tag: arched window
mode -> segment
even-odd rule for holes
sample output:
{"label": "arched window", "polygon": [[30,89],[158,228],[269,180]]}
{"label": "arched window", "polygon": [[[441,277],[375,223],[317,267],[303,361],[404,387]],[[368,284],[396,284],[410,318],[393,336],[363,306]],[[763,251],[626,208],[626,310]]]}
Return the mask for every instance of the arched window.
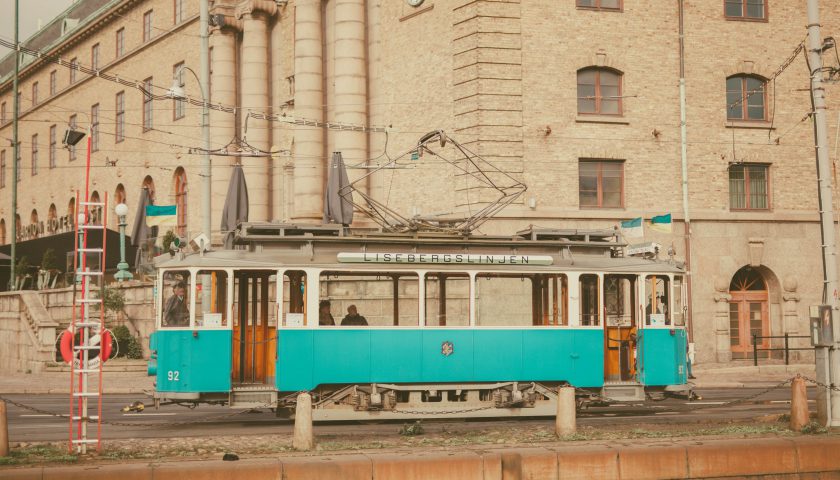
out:
{"label": "arched window", "polygon": [[[97,205],[90,205],[88,209],[90,216],[90,223],[94,225],[100,225],[102,222],[102,207]],[[97,191],[93,191],[90,195],[90,203],[97,203],[101,202],[100,196]]]}
{"label": "arched window", "polygon": [[155,187],[154,182],[151,176],[146,176],[143,181],[142,188],[147,189],[149,194],[150,201],[154,204],[155,194]]}
{"label": "arched window", "polygon": [[46,232],[50,234],[56,233],[58,225],[57,220],[57,209],[54,203],[52,203],[49,208],[48,213],[47,224],[45,227]]}
{"label": "arched window", "polygon": [[6,230],[5,219],[0,219],[0,244],[6,244]]}
{"label": "arched window", "polygon": [[[120,182],[117,186],[114,193],[112,205],[112,211],[117,205],[126,203],[127,198],[124,186]],[[119,219],[116,214],[112,216],[115,228],[119,228]]]}
{"label": "arched window", "polygon": [[68,201],[67,214],[68,216],[71,220],[71,224],[75,224],[76,220],[75,198],[71,198],[69,202]]}
{"label": "arched window", "polygon": [[612,69],[597,67],[589,67],[577,71],[577,82],[578,114],[587,114],[619,115],[623,114],[621,94],[622,86],[622,73]]}
{"label": "arched window", "polygon": [[187,201],[187,179],[185,171],[182,167],[178,167],[174,174],[174,190],[175,202],[177,209],[177,232],[179,236],[184,236],[187,232],[186,217]]}
{"label": "arched window", "polygon": [[39,234],[39,230],[37,227],[39,220],[37,209],[32,209],[30,216],[30,225],[34,227],[32,227],[32,238],[38,238]]}
{"label": "arched window", "polygon": [[726,79],[727,120],[736,120],[763,121],[767,119],[766,102],[766,90],[767,80],[761,77],[749,75],[734,75]]}

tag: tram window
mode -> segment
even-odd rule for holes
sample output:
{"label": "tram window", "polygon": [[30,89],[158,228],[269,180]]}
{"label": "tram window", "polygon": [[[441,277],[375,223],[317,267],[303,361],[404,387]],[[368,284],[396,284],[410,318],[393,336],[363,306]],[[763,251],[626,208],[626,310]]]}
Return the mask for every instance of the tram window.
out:
{"label": "tram window", "polygon": [[683,276],[674,276],[673,295],[673,299],[672,306],[673,304],[672,314],[673,324],[676,326],[685,326],[685,308],[683,300]]}
{"label": "tram window", "polygon": [[190,327],[190,314],[189,310],[190,304],[190,273],[187,271],[169,271],[164,273],[163,280],[164,290],[163,294],[164,300],[161,315],[161,328],[169,328]]}
{"label": "tram window", "polygon": [[476,275],[475,292],[476,326],[554,326],[567,324],[565,309],[566,285],[565,276],[542,274],[488,274]]}
{"label": "tram window", "polygon": [[228,276],[226,271],[207,270],[197,272],[194,293],[196,301],[195,312],[195,326],[212,327],[227,327],[227,284]]}
{"label": "tram window", "polygon": [[645,315],[646,325],[653,326],[666,326],[671,324],[669,307],[670,283],[668,277],[664,275],[648,275],[645,282],[646,288],[646,300]]}
{"label": "tram window", "polygon": [[303,326],[307,324],[306,319],[306,298],[307,276],[305,272],[301,271],[286,271],[283,277],[283,303],[282,310],[283,326]]}
{"label": "tram window", "polygon": [[[320,299],[329,300],[331,313],[337,326],[389,326],[410,327],[419,325],[418,278],[416,274],[405,272],[349,272],[327,271],[320,274]],[[356,315],[352,314],[351,307],[355,307]]]}
{"label": "tram window", "polygon": [[585,274],[580,276],[579,280],[580,294],[580,326],[600,326],[600,321],[599,280],[598,276],[593,274]]}
{"label": "tram window", "polygon": [[635,294],[635,276],[606,275],[604,278],[606,321],[606,325],[610,327],[628,327],[635,326],[635,307],[636,303]]}
{"label": "tram window", "polygon": [[454,273],[437,272],[433,273],[426,273],[424,278],[425,286],[425,326],[443,326],[460,327],[469,326],[469,305],[470,283],[469,275],[464,273]]}
{"label": "tram window", "polygon": [[277,327],[277,309],[275,308],[278,300],[277,293],[278,295],[277,282],[277,275],[271,275],[269,278],[269,298],[268,321],[268,327]]}

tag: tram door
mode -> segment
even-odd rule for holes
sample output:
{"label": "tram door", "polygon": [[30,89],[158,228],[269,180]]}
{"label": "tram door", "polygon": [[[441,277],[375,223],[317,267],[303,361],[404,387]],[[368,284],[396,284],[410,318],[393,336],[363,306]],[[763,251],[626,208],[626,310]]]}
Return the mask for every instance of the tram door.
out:
{"label": "tram door", "polygon": [[637,277],[630,275],[604,275],[604,306],[606,322],[605,327],[605,381],[628,381],[634,379],[636,372],[636,313]]}
{"label": "tram door", "polygon": [[276,353],[276,317],[274,309],[270,308],[276,295],[276,271],[237,271],[234,278],[234,308],[232,376],[232,384],[270,384],[274,382]]}

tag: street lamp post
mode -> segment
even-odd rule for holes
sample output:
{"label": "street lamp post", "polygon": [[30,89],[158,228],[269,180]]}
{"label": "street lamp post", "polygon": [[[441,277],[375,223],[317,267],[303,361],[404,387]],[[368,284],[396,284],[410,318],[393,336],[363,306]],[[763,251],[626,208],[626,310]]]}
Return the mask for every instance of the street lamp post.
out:
{"label": "street lamp post", "polygon": [[120,237],[120,247],[121,261],[117,264],[118,271],[115,275],[116,280],[120,282],[134,279],[133,276],[128,270],[128,265],[125,258],[125,230],[127,225],[126,218],[129,209],[127,205],[123,203],[119,203],[115,208],[115,212],[118,216]]}

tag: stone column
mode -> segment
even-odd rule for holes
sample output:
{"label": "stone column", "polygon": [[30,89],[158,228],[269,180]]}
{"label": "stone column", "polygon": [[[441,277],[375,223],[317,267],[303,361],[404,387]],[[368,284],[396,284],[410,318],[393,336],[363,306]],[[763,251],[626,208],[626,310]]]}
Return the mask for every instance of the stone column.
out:
{"label": "stone column", "polygon": [[[283,39],[285,32],[281,23],[281,16],[285,10],[277,17],[270,34],[271,80],[271,101],[272,113],[281,114],[287,101],[291,98],[287,78],[290,74],[285,67],[284,56],[284,44]],[[285,188],[284,163],[288,160],[288,155],[276,155],[271,159],[272,175],[271,204],[272,208],[272,219],[279,220],[287,218],[286,206],[284,202]],[[272,122],[271,144],[273,152],[289,148],[290,129],[287,124],[280,122]]]}
{"label": "stone column", "polygon": [[[367,125],[367,78],[365,21],[366,11],[364,0],[335,0],[335,122],[358,125]],[[342,152],[346,164],[354,164],[368,158],[367,133],[362,131],[340,130],[335,133],[335,149]],[[349,173],[351,182],[362,175],[350,169]],[[367,193],[367,188],[362,186],[363,191]]]}
{"label": "stone column", "polygon": [[[269,120],[249,117],[249,112],[266,113],[270,112],[269,89],[269,77],[268,18],[276,12],[276,4],[266,1],[252,0],[239,5],[237,13],[243,24],[241,69],[242,113],[241,137],[251,146],[261,151],[267,152],[271,149]],[[242,164],[249,190],[249,221],[271,221],[271,192],[271,157],[251,158]]]}
{"label": "stone column", "polygon": [[[382,30],[381,23],[382,7],[381,0],[367,1],[367,8],[368,80],[367,84],[368,92],[368,124],[377,126],[384,125],[386,110],[384,104],[383,90],[380,83],[383,79],[382,70]],[[384,177],[381,173],[368,176],[368,187],[369,195],[378,200],[384,200]],[[374,157],[379,155],[383,152],[385,145],[385,133],[369,133],[368,138],[368,157]],[[377,161],[383,163],[388,160],[383,157]]]}
{"label": "stone column", "polygon": [[[240,29],[240,23],[231,15],[224,14],[226,10],[216,6],[211,13],[218,24],[211,28],[209,41],[211,49],[211,81],[208,89],[211,103],[232,107],[237,104],[237,87],[236,36]],[[211,157],[212,167],[212,188],[213,196],[221,200],[212,202],[211,225],[213,231],[217,231],[221,223],[221,213],[231,174],[231,166],[236,162],[234,157]],[[211,148],[218,148],[230,142],[236,135],[236,116],[231,113],[210,109]],[[221,242],[221,236],[215,234],[212,241],[215,245]]]}
{"label": "stone column", "polygon": [[729,283],[725,280],[721,278],[716,278],[714,285],[715,291],[714,300],[716,303],[716,309],[714,319],[715,345],[715,358],[717,363],[727,363],[731,361],[732,357],[731,353],[730,336],[729,302],[732,298],[728,291],[729,287]]}
{"label": "stone column", "polygon": [[[783,311],[782,324],[783,334],[787,333],[792,336],[799,335],[800,329],[800,323],[797,308],[797,303],[801,300],[800,296],[797,292],[798,282],[794,276],[787,276],[783,282],[783,291],[782,296],[783,302]],[[801,356],[800,351],[790,351],[790,360],[800,360]],[[795,347],[799,345],[800,339],[795,339],[790,341],[789,347]]]}
{"label": "stone column", "polygon": [[[294,100],[296,117],[322,122],[324,118],[323,109],[324,100],[323,89],[322,21],[321,0],[297,0],[295,10],[295,91]],[[295,128],[294,167],[294,206],[292,220],[305,223],[320,223],[323,212],[323,204],[324,166],[327,156],[324,150],[324,129],[319,127],[304,126]]]}

